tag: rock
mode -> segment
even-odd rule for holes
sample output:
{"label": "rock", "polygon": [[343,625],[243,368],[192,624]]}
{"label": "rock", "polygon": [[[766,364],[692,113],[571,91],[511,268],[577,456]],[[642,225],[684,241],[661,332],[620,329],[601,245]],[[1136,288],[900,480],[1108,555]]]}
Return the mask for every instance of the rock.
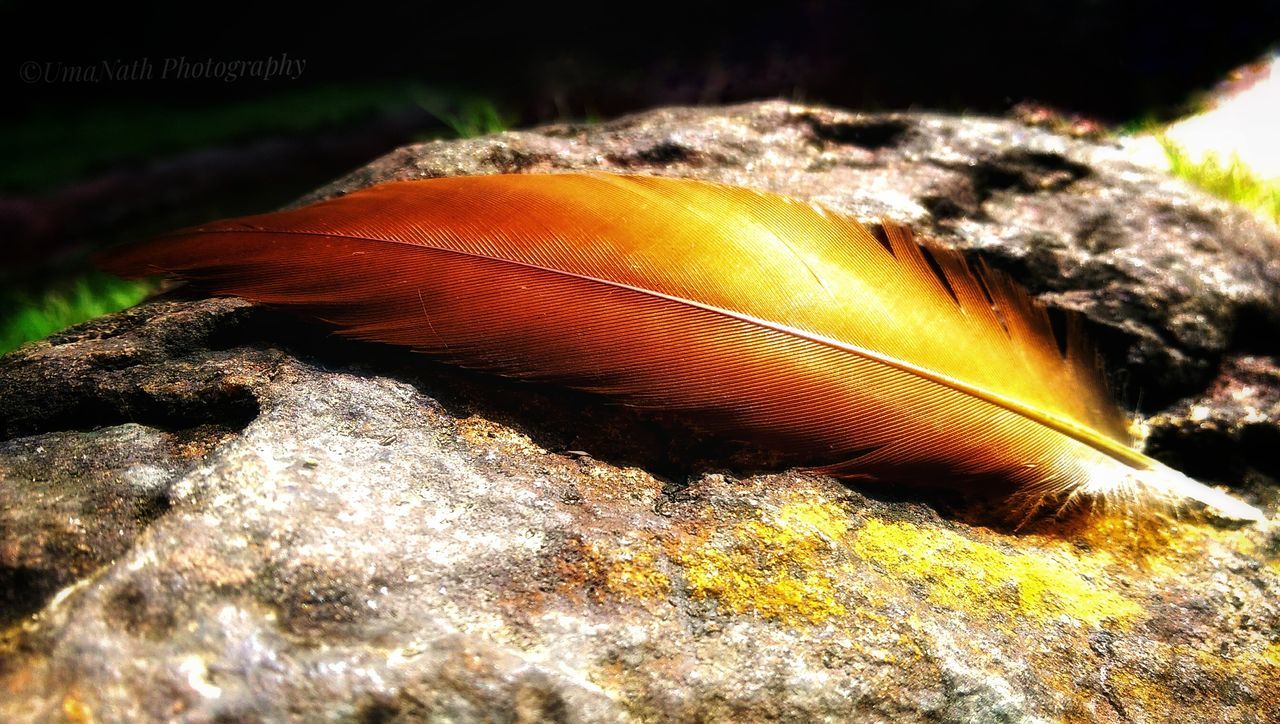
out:
{"label": "rock", "polygon": [[1185,472],[1205,478],[1231,477],[1242,480],[1254,476],[1266,476],[1272,481],[1280,479],[1280,424],[1280,369],[1275,358],[1241,356],[1228,359],[1223,363],[1218,377],[1205,393],[1182,401],[1147,421],[1150,428],[1148,448]]}
{"label": "rock", "polygon": [[[788,471],[760,452],[704,438],[676,417],[648,416],[583,395],[441,367],[402,350],[348,342],[242,301],[170,295],[22,348],[0,361],[0,602],[0,720],[461,719],[608,721],[621,719],[1150,720],[1169,717],[1265,722],[1280,693],[1280,537],[1266,528],[1103,515],[1044,521],[1010,532],[951,502]],[[459,173],[602,168],[701,176],[813,198],[864,217],[899,217],[1012,271],[1053,303],[1085,312],[1153,410],[1152,442],[1173,459],[1198,449],[1222,451],[1207,471],[1247,481],[1245,492],[1275,515],[1278,498],[1263,440],[1277,430],[1275,343],[1253,338],[1279,317],[1275,233],[1243,213],[1124,162],[1112,148],[997,121],[900,114],[856,115],[777,102],[722,109],[661,110],[594,127],[567,126],[404,148],[315,194],[324,197],[380,180]]]}

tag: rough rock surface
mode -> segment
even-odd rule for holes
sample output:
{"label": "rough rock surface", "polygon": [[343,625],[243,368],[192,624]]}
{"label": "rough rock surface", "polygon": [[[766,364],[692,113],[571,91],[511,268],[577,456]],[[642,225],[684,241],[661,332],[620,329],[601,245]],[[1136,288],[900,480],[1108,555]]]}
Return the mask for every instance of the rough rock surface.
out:
{"label": "rough rock surface", "polygon": [[[1089,516],[1003,531],[953,503],[780,470],[761,454],[704,439],[680,420],[646,416],[582,395],[452,370],[399,350],[346,342],[243,301],[166,297],[22,348],[0,362],[0,720],[414,719],[611,721],[620,719],[1023,720],[1269,720],[1280,697],[1280,534],[1194,518],[1166,522]],[[599,168],[697,176],[781,191],[866,217],[889,215],[988,257],[1061,306],[1083,310],[1150,410],[1154,449],[1210,479],[1236,485],[1274,515],[1279,502],[1269,441],[1277,439],[1279,246],[1274,230],[1179,183],[1126,164],[1115,149],[998,121],[914,115],[856,115],[774,102],[723,109],[663,110],[593,127],[562,127],[405,148],[317,193],[326,196],[384,179],[471,173]]]}

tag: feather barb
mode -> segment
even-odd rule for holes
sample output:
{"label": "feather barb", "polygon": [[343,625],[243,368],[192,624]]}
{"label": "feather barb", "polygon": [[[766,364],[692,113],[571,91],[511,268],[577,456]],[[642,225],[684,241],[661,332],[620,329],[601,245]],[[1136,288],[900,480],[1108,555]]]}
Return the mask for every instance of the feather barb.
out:
{"label": "feather barb", "polygon": [[1200,502],[1234,518],[1258,519],[1260,512],[1169,469],[1132,448],[1124,418],[1107,393],[1092,349],[1074,322],[1058,337],[1045,309],[1009,279],[944,247],[921,247],[904,227],[886,223],[886,244],[857,222],[792,198],[705,182],[603,174],[465,176],[389,183],[302,208],[206,224],[110,254],[103,265],[126,276],[171,273],[207,289],[302,311],[326,319],[343,335],[413,347],[448,362],[510,376],[550,381],[616,397],[630,404],[688,412],[724,433],[752,438],[822,463],[829,472],[903,482],[931,480],[962,486],[996,478],[1017,485],[1034,507],[1075,496]]}

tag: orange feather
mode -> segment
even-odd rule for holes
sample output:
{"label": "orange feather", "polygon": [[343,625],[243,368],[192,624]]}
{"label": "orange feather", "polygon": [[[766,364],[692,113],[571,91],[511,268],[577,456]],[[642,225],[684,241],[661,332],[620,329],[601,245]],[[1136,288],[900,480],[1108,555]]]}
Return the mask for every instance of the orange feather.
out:
{"label": "orange feather", "polygon": [[905,228],[886,223],[887,244],[856,222],[816,206],[776,195],[697,181],[601,174],[466,176],[388,183],[303,208],[211,223],[107,255],[104,267],[127,277],[169,272],[211,291],[302,310],[332,323],[342,335],[409,346],[448,362],[509,376],[546,380],[619,398],[629,404],[691,413],[726,434],[758,439],[824,463],[826,472],[898,481],[941,480],[956,484],[997,478],[1016,485],[1022,508],[1090,500],[1199,501],[1235,518],[1262,519],[1257,509],[1173,471],[1132,448],[1123,416],[1108,396],[1095,359],[1073,317],[1063,340],[1056,338],[1045,310],[1007,278],[942,247],[919,247]]}

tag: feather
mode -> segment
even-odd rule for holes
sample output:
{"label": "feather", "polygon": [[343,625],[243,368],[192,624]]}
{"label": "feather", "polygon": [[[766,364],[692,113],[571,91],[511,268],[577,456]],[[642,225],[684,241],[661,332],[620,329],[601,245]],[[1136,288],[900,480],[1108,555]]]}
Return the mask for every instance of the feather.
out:
{"label": "feather", "polygon": [[1030,510],[1079,502],[1200,502],[1232,518],[1259,520],[1259,510],[1192,480],[1133,449],[1124,417],[1109,397],[1094,354],[1074,317],[1057,336],[1046,310],[1007,278],[946,248],[918,245],[906,228],[888,222],[883,242],[855,220],[782,196],[699,181],[602,174],[476,176],[386,183],[302,208],[215,222],[105,255],[104,268],[129,277],[168,272],[209,290],[303,311],[328,321],[344,336],[408,346],[457,365],[610,395],[629,404],[689,413],[725,435],[760,441],[823,463],[822,470],[836,475],[894,481],[939,480],[958,487],[996,480],[1015,486],[1018,506]]}

